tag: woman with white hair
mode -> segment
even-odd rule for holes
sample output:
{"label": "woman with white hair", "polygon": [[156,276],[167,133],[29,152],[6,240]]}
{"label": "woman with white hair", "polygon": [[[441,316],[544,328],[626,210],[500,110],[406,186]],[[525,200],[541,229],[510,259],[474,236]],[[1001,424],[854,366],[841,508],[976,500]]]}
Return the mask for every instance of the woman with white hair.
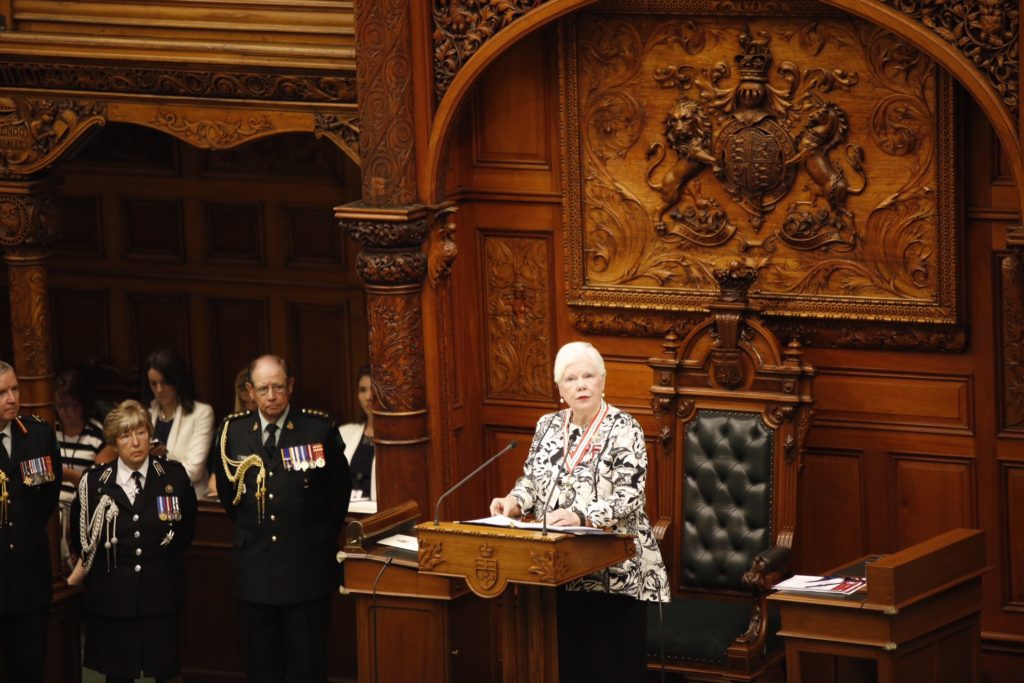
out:
{"label": "woman with white hair", "polygon": [[[670,594],[665,566],[645,510],[647,459],[643,433],[635,418],[604,402],[606,371],[601,354],[589,343],[573,342],[561,347],[554,362],[554,380],[565,408],[539,419],[523,472],[507,496],[492,500],[489,512],[514,517],[530,514],[539,519],[544,515],[551,527],[575,525],[603,528],[637,537],[635,557],[569,583],[558,597],[559,658],[562,681],[589,680],[643,680],[645,674],[646,602],[668,602]],[[593,627],[598,623],[614,624],[619,635],[614,647],[595,647]]]}

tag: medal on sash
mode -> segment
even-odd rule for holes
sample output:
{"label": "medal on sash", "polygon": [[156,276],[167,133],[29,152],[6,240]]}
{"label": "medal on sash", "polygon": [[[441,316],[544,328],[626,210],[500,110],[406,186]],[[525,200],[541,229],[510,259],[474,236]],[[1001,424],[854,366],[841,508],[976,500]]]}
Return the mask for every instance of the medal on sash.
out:
{"label": "medal on sash", "polygon": [[571,411],[566,410],[563,428],[563,452],[565,452],[565,463],[566,475],[563,479],[563,485],[567,490],[571,488],[575,482],[575,478],[572,473],[578,464],[590,458],[595,449],[592,443],[601,423],[608,412],[608,405],[602,400],[600,409],[597,414],[587,427],[584,433],[571,450],[568,449],[569,439],[570,417]]}
{"label": "medal on sash", "polygon": [[307,471],[314,468],[322,468],[326,465],[324,449],[321,443],[294,446],[282,449],[282,461],[288,471]]}
{"label": "medal on sash", "polygon": [[52,465],[52,460],[50,456],[45,456],[20,462],[20,467],[23,481],[26,486],[36,486],[54,481],[55,477]]}
{"label": "medal on sash", "polygon": [[158,496],[157,500],[158,516],[161,521],[180,521],[182,517],[178,496]]}

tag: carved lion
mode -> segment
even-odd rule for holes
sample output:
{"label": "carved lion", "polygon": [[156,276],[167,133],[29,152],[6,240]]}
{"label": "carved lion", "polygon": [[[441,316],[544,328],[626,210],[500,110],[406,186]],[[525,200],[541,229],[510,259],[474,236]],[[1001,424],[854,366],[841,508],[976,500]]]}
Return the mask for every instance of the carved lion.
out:
{"label": "carved lion", "polygon": [[849,130],[848,120],[844,111],[832,102],[822,102],[809,114],[807,127],[801,134],[797,153],[786,161],[787,165],[802,163],[813,184],[807,187],[811,197],[809,201],[796,202],[800,204],[814,205],[819,197],[824,198],[836,214],[848,215],[845,204],[848,195],[862,193],[866,184],[866,176],[863,169],[863,149],[854,143],[846,146],[846,158],[851,167],[860,177],[860,184],[856,187],[850,187],[842,168],[831,159],[831,151],[845,141]]}
{"label": "carved lion", "polygon": [[653,182],[652,175],[665,159],[666,153],[665,145],[660,142],[652,143],[646,154],[649,161],[646,174],[647,184],[661,196],[661,204],[655,213],[656,223],[663,223],[665,214],[679,204],[687,184],[709,165],[715,164],[716,160],[710,152],[712,128],[709,115],[699,102],[682,99],[668,112],[665,121],[664,136],[667,143],[678,156],[671,168],[662,174],[660,182]]}

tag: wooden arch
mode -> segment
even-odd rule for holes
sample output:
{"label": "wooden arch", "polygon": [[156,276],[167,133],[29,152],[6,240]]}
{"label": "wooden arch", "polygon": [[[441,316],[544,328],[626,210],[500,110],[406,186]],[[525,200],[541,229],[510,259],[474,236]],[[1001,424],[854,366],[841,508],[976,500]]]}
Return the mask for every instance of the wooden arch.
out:
{"label": "wooden arch", "polygon": [[[825,4],[830,5],[888,30],[916,47],[942,66],[962,84],[977,102],[994,129],[1008,159],[1019,199],[1024,196],[1024,164],[1017,125],[986,77],[955,48],[927,27],[877,0],[819,0]],[[498,33],[469,58],[453,79],[438,107],[431,126],[426,163],[420,187],[425,203],[436,204],[442,200],[443,158],[449,138],[456,124],[458,111],[487,67],[521,40],[559,19],[594,3],[598,0],[549,0]]]}

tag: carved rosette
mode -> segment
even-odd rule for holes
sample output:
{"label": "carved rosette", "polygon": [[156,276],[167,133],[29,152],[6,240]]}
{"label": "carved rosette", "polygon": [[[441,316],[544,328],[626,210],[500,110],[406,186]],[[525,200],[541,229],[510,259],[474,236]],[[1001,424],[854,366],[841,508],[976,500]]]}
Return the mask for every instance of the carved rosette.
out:
{"label": "carved rosette", "polygon": [[436,0],[433,4],[434,34],[434,66],[435,96],[439,102],[457,73],[471,56],[477,52],[482,45],[504,28],[530,10],[544,3],[546,0]]}
{"label": "carved rosette", "polygon": [[43,247],[55,242],[59,233],[59,212],[54,201],[48,196],[41,197],[4,192],[0,191],[0,247]]}
{"label": "carved rosette", "polygon": [[416,200],[414,156],[414,137],[411,38],[408,2],[372,2],[364,0],[356,3],[356,44],[358,104],[360,122],[359,155],[362,161],[362,199],[369,205],[387,207],[410,205]]}
{"label": "carved rosette", "polygon": [[0,68],[0,80],[8,87],[99,93],[147,94],[239,100],[345,103],[354,103],[356,99],[356,80],[354,75],[278,74],[235,71],[216,71],[141,68],[123,65],[96,65],[18,62],[5,62]]}
{"label": "carved rosette", "polygon": [[954,3],[943,0],[881,0],[886,4],[923,24],[955,47],[987,77],[1015,119],[1019,108],[1019,11],[1017,2],[1006,0],[960,0]]}

